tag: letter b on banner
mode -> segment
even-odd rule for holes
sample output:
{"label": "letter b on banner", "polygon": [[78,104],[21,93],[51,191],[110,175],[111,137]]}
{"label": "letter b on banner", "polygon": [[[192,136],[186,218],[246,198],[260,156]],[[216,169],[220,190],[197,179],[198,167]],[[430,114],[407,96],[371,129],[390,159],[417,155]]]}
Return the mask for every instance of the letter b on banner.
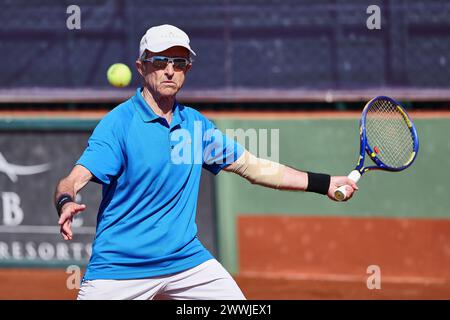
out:
{"label": "letter b on banner", "polygon": [[3,224],[10,226],[16,226],[20,224],[23,220],[24,216],[23,211],[20,207],[20,197],[16,193],[12,192],[2,192],[3,215]]}

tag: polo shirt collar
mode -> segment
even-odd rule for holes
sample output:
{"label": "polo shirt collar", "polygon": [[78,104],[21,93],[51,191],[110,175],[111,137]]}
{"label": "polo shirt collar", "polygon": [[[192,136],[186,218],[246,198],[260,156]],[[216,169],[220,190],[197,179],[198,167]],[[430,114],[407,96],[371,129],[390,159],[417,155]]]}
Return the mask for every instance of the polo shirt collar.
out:
{"label": "polo shirt collar", "polygon": [[[132,98],[138,112],[140,116],[144,122],[149,122],[154,121],[160,118],[152,109],[148,104],[143,97],[142,92],[143,87],[139,87],[136,91],[136,93]],[[174,104],[173,117],[171,126],[175,126],[175,125],[179,124],[185,120],[182,110],[184,109],[176,100]]]}
{"label": "polo shirt collar", "polygon": [[132,98],[138,112],[144,122],[150,122],[155,120],[159,118],[159,117],[151,108],[147,103],[143,97],[142,94],[142,89],[141,87],[136,90],[136,94]]}

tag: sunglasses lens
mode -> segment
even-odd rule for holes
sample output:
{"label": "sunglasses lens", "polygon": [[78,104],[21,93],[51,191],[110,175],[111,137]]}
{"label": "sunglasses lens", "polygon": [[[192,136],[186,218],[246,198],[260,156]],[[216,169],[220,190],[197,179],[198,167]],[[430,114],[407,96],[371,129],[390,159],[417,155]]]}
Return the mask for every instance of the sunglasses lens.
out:
{"label": "sunglasses lens", "polygon": [[186,69],[188,63],[187,60],[183,59],[174,59],[174,68],[178,69],[182,69],[182,70]]}
{"label": "sunglasses lens", "polygon": [[164,69],[166,68],[168,63],[168,59],[162,58],[155,58],[153,61],[153,66],[158,69]]}

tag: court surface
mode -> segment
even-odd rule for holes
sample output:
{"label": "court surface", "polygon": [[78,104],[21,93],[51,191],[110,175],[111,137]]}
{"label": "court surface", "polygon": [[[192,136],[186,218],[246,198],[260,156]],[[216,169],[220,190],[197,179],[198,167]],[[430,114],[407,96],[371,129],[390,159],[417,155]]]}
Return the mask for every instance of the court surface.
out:
{"label": "court surface", "polygon": [[[236,276],[235,278],[248,299],[255,300],[276,300],[280,299],[287,300],[305,300],[314,299],[318,300],[341,299],[450,299],[450,283],[395,283],[383,282],[381,290],[368,290],[364,278],[359,281],[313,280],[275,277],[247,276]],[[67,290],[66,285],[67,275],[64,269],[0,269],[0,299],[26,300],[30,299],[37,300],[70,300],[76,298],[77,290]]]}

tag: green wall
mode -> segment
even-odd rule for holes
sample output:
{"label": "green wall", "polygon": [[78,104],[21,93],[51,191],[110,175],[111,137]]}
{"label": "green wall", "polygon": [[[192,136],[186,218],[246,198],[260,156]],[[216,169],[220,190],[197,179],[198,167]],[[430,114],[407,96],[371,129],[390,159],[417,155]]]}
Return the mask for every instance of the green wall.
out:
{"label": "green wall", "polygon": [[[223,172],[219,174],[216,180],[216,193],[220,260],[231,273],[237,273],[236,220],[238,214],[302,215],[343,216],[423,217],[430,218],[450,218],[450,198],[447,194],[450,175],[450,119],[436,119],[416,119],[415,123],[419,135],[420,143],[418,156],[413,166],[402,172],[394,173],[376,171],[365,174],[358,184],[360,190],[348,203],[339,203],[331,201],[325,196],[308,193],[275,190],[253,185],[236,175]],[[284,120],[246,120],[230,119],[215,119],[215,123],[220,129],[235,128],[247,129],[251,128],[280,129],[279,140],[280,162],[302,170],[329,173],[335,175],[346,175],[353,169],[359,151],[358,132],[358,119],[306,119]]]}

